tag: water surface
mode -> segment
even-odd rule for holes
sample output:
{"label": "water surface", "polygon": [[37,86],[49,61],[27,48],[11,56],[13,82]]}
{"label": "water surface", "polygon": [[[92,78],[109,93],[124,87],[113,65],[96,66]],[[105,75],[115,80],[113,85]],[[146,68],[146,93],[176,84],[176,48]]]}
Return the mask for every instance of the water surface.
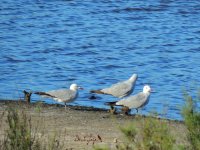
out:
{"label": "water surface", "polygon": [[[152,94],[149,104],[140,113],[148,113],[154,111],[161,113],[166,113],[164,117],[175,119],[181,119],[180,108],[184,103],[182,90],[185,89],[194,93],[199,85],[199,79],[200,65],[199,61],[200,55],[200,2],[197,0],[189,1],[183,0],[151,0],[147,1],[133,0],[118,1],[90,0],[86,1],[72,0],[60,0],[54,1],[36,0],[30,1],[20,0],[16,1],[12,0],[2,0],[0,11],[0,75],[0,98],[13,99],[23,97],[22,90],[26,89],[46,91],[61,88],[68,88],[71,83],[77,83],[84,87],[85,91],[80,91],[79,98],[72,104],[107,108],[103,102],[117,100],[111,96],[101,96],[96,100],[89,100],[89,90],[102,88],[118,81],[128,79],[133,73],[137,73],[139,76],[134,93],[141,91],[144,84],[149,83],[156,92]],[[54,101],[49,99],[42,99],[33,95],[32,99],[35,101],[40,100],[50,103],[54,103]],[[136,113],[133,109],[132,113]]]}

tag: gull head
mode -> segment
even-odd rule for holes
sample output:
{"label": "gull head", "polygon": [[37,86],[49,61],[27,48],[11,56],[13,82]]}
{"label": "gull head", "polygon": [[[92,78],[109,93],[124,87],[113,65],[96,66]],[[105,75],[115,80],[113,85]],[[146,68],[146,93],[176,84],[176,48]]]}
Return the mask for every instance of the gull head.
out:
{"label": "gull head", "polygon": [[138,76],[137,74],[133,74],[130,78],[129,80],[133,81],[137,80]]}
{"label": "gull head", "polygon": [[70,89],[71,90],[75,91],[79,89],[84,89],[76,84],[71,84]]}
{"label": "gull head", "polygon": [[143,88],[143,93],[151,93],[152,90],[150,86],[149,85],[145,85]]}

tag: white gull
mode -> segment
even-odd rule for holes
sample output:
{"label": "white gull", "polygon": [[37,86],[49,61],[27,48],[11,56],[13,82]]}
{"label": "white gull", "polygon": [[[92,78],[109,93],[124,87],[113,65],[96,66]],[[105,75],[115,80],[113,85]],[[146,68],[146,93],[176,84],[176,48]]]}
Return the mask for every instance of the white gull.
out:
{"label": "white gull", "polygon": [[121,98],[129,95],[133,92],[137,78],[138,78],[138,75],[137,74],[133,74],[128,80],[122,81],[112,85],[110,87],[98,90],[93,90],[89,91],[92,93],[103,94],[111,95],[115,97]]}
{"label": "white gull", "polygon": [[106,104],[111,106],[112,112],[114,108],[114,106],[123,106],[123,108],[122,108],[125,112],[127,115],[129,111],[133,108],[134,108],[138,111],[139,108],[143,107],[148,104],[150,96],[151,91],[152,91],[150,86],[149,85],[145,85],[143,88],[143,91],[138,93],[138,94],[127,97],[116,102],[107,102]]}
{"label": "white gull", "polygon": [[63,89],[55,90],[44,92],[34,92],[34,94],[41,95],[42,97],[51,98],[59,102],[64,102],[65,106],[65,110],[66,108],[66,103],[72,102],[77,98],[78,94],[78,89],[84,89],[80,87],[76,84],[71,84],[70,88],[68,89]]}

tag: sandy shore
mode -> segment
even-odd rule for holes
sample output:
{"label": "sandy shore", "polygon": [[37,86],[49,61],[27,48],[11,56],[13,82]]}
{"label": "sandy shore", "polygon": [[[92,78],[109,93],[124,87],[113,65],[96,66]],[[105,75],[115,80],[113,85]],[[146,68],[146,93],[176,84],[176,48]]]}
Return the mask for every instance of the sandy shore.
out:
{"label": "sandy shore", "polygon": [[[96,109],[88,107],[68,106],[66,111],[62,105],[35,104],[27,105],[23,102],[9,101],[0,101],[0,113],[1,119],[0,132],[1,138],[3,137],[7,128],[6,117],[5,110],[9,107],[23,109],[31,118],[31,123],[33,127],[37,127],[37,135],[47,139],[46,137],[56,134],[62,142],[64,149],[72,150],[85,149],[85,150],[92,149],[94,145],[106,145],[112,149],[115,149],[116,143],[124,142],[125,138],[119,129],[120,126],[123,126],[131,122],[133,122],[136,126],[140,126],[140,122],[141,123],[145,117],[130,116],[119,115],[121,114],[113,115],[109,114],[106,110],[100,109]],[[176,143],[184,143],[186,140],[185,126],[182,122],[165,120],[167,121],[170,127],[170,131],[176,138]]]}

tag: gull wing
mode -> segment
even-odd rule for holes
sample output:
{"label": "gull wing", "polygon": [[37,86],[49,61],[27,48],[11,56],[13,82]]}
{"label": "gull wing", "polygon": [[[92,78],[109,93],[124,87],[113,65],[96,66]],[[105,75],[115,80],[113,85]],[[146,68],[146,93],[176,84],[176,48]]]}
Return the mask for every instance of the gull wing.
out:
{"label": "gull wing", "polygon": [[134,108],[139,108],[143,106],[148,103],[149,96],[145,94],[142,92],[139,93],[135,95],[131,96],[130,96],[117,102],[116,105],[121,105],[131,108],[129,109]]}
{"label": "gull wing", "polygon": [[114,84],[111,86],[107,88],[100,90],[106,94],[109,94],[114,96],[117,97],[121,98],[122,97],[129,95],[131,92],[132,94],[133,88],[132,83],[127,81],[125,81]]}
{"label": "gull wing", "polygon": [[59,89],[61,90],[54,90],[46,92],[48,94],[54,97],[54,99],[56,99],[59,100],[57,99],[69,101],[74,99],[76,96],[76,92],[71,90],[63,89]]}

